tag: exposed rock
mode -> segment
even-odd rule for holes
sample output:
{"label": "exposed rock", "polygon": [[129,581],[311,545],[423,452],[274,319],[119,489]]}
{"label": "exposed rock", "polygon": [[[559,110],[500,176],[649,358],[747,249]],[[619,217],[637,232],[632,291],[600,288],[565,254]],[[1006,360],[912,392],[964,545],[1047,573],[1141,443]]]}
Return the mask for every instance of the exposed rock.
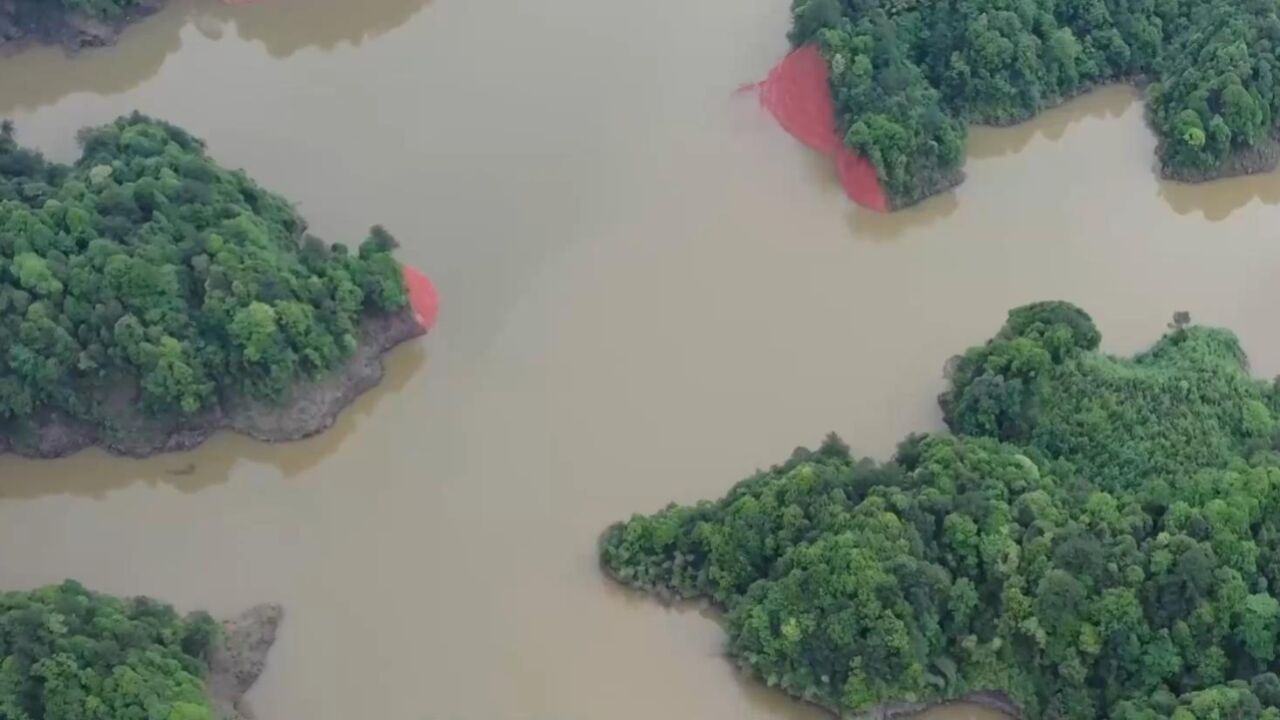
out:
{"label": "exposed rock", "polygon": [[404,341],[421,335],[425,332],[409,311],[370,319],[364,324],[362,341],[346,364],[328,377],[297,387],[291,402],[282,407],[245,397],[228,398],[223,404],[227,427],[259,440],[271,442],[294,440],[319,433],[332,425],[340,411],[349,405],[360,395],[376,386],[383,378],[384,370],[381,358],[384,353]]}
{"label": "exposed rock", "polygon": [[283,618],[283,608],[276,604],[261,604],[223,622],[223,633],[210,651],[207,687],[216,720],[254,720],[254,715],[241,701],[242,697],[257,680],[265,668],[267,654],[274,643],[279,625]]}
{"label": "exposed rock", "polygon": [[125,27],[158,11],[168,0],[144,0],[111,18],[97,18],[82,12],[67,11],[61,5],[43,0],[0,0],[0,54],[13,52],[27,43],[60,44],[70,53],[86,48],[113,45],[121,32]]}
{"label": "exposed rock", "polygon": [[111,384],[97,400],[108,422],[104,429],[55,411],[45,411],[33,419],[26,432],[8,439],[0,436],[0,453],[13,452],[27,457],[50,458],[65,456],[95,444],[115,454],[136,457],[193,449],[219,430],[233,430],[267,443],[300,440],[330,428],[342,410],[381,381],[384,371],[382,356],[396,346],[426,333],[408,307],[398,313],[368,316],[361,325],[361,337],[356,350],[343,366],[319,380],[298,383],[284,402],[275,403],[228,394],[210,408],[188,418],[151,418],[142,412],[139,400],[140,390],[135,380],[124,380]]}

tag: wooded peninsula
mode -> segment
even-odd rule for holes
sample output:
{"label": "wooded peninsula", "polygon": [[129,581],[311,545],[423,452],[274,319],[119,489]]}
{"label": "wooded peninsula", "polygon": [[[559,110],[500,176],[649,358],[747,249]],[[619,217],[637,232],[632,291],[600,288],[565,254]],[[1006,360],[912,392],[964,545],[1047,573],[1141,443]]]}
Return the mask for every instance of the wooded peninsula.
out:
{"label": "wooded peninsula", "polygon": [[90,591],[72,580],[26,592],[0,592],[0,645],[4,656],[0,666],[0,716],[20,720],[248,720],[238,706],[241,697],[260,675],[282,614],[278,606],[259,606],[223,624],[201,611],[181,616],[170,606],[147,598],[122,599]]}
{"label": "wooded peninsula", "polygon": [[871,161],[893,208],[907,206],[954,184],[963,164],[966,130],[969,124],[1002,125],[1016,123],[1101,84],[1119,82],[1145,83],[1149,123],[1159,138],[1157,157],[1163,176],[1182,181],[1197,181],[1274,169],[1280,154],[1275,138],[1280,116],[1280,0],[793,0],[792,44],[816,43],[826,59],[839,128],[846,144]]}
{"label": "wooded peninsula", "polygon": [[847,714],[905,711],[948,700],[970,699],[1033,718],[1137,720],[1280,719],[1280,384],[1252,379],[1237,338],[1225,330],[1192,326],[1182,312],[1155,346],[1129,360],[1099,353],[1100,334],[1088,314],[1069,304],[1050,301],[1014,309],[996,337],[952,360],[940,403],[951,434],[910,435],[885,464],[856,456],[835,436],[739,483],[722,500],[675,507],[614,526],[602,537],[601,563],[616,580],[670,598],[705,598],[724,609],[729,653],[750,673],[801,698]]}
{"label": "wooded peninsula", "polygon": [[0,448],[41,456],[63,455],[93,443],[130,456],[190,448],[223,426],[266,440],[296,439],[328,427],[337,411],[381,378],[380,355],[395,344],[425,332],[409,308],[401,265],[391,256],[396,240],[376,226],[354,252],[342,244],[329,245],[306,233],[306,224],[286,200],[260,188],[242,172],[225,170],[209,158],[202,142],[173,125],[135,114],[81,133],[82,155],[72,166],[53,163],[17,144],[10,124],[0,130],[0,349]]}

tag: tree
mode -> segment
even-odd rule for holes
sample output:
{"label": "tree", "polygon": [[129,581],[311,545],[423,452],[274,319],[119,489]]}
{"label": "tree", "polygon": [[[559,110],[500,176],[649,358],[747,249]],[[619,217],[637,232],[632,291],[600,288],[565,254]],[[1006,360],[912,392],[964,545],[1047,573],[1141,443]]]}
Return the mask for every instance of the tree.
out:
{"label": "tree", "polygon": [[[911,435],[888,464],[853,457],[846,443],[828,438],[817,452],[799,448],[788,461],[739,482],[723,499],[634,517],[607,530],[601,544],[601,563],[614,578],[647,590],[687,598],[706,597],[724,608],[730,654],[756,676],[795,695],[851,716],[896,702],[940,702],[985,689],[1005,693],[1027,717],[1129,720],[1280,719],[1280,681],[1274,673],[1280,617],[1275,569],[1280,558],[1280,456],[1270,444],[1277,410],[1274,385],[1250,378],[1239,345],[1228,331],[1191,326],[1181,313],[1155,345],[1131,359],[1099,353],[1100,334],[1087,314],[1068,303],[1037,303],[1012,310],[998,334],[951,363],[950,387],[941,399],[952,434]],[[1017,403],[992,403],[992,389],[1017,382],[1024,389]]]}
{"label": "tree", "polygon": [[847,144],[872,163],[893,207],[903,206],[953,185],[959,175],[967,123],[1004,124],[1022,121],[1094,85],[1145,77],[1153,82],[1147,95],[1151,123],[1159,138],[1158,153],[1165,174],[1182,179],[1207,179],[1232,170],[1232,159],[1257,150],[1270,151],[1280,103],[1280,0],[1208,0],[1204,2],[1157,2],[1150,0],[920,0],[795,0],[790,38],[793,44],[817,43],[827,61],[838,123]]}
{"label": "tree", "polygon": [[81,132],[82,157],[71,166],[55,164],[15,143],[11,126],[0,127],[0,419],[0,436],[20,439],[40,410],[58,410],[106,431],[122,418],[105,416],[104,396],[123,388],[136,390],[137,407],[154,416],[179,417],[207,410],[227,394],[246,393],[267,400],[283,398],[293,383],[334,370],[355,348],[360,326],[366,316],[398,312],[408,303],[399,265],[391,255],[398,243],[384,228],[374,227],[355,256],[303,235],[305,224],[285,199],[260,189],[243,173],[225,170],[206,155],[202,142],[174,126],[136,114]]}
{"label": "tree", "polygon": [[1246,652],[1259,662],[1265,664],[1275,659],[1277,634],[1280,630],[1280,603],[1272,596],[1258,593],[1250,595],[1247,599],[1237,627],[1237,636],[1243,645]]}
{"label": "tree", "polygon": [[209,720],[212,716],[204,688],[205,658],[219,628],[202,612],[181,618],[168,606],[141,598],[126,601],[89,591],[71,580],[62,584],[25,592],[0,593],[0,715],[10,718],[46,718],[50,720],[78,720],[82,718],[162,718],[166,720]]}

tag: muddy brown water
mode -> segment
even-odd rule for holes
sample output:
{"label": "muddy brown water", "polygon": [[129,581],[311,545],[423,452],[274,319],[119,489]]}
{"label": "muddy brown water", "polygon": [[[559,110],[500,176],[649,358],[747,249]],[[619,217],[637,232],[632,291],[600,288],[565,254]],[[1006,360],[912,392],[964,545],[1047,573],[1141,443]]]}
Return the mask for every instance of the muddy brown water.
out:
{"label": "muddy brown water", "polygon": [[[215,156],[297,201],[318,234],[353,241],[370,223],[383,222],[402,238],[405,258],[431,272],[444,298],[442,318],[433,336],[392,356],[389,380],[316,440],[273,448],[226,435],[189,454],[132,462],[91,452],[53,463],[0,458],[0,586],[18,588],[75,577],[96,588],[230,613],[262,599],[283,602],[290,612],[264,679],[249,695],[264,720],[633,720],[657,717],[791,719],[822,715],[739,677],[721,656],[722,630],[698,611],[674,610],[614,586],[597,571],[594,542],[602,527],[631,513],[722,494],[735,480],[836,429],[860,451],[883,457],[906,432],[939,427],[935,399],[946,357],[996,330],[1009,306],[1040,298],[1069,298],[1094,313],[1109,351],[1131,353],[1153,340],[1176,309],[1238,331],[1259,375],[1280,372],[1275,310],[1280,302],[1280,176],[1265,176],[1191,188],[1157,182],[1151,171],[1153,141],[1131,89],[1103,89],[1018,128],[973,132],[968,183],[909,212],[878,217],[848,205],[829,165],[782,134],[736,86],[762,76],[784,50],[788,3],[771,0],[723,2],[300,0],[237,8],[184,0],[127,33],[118,47],[73,57],[39,48],[0,62],[0,113],[15,118],[21,138],[64,160],[74,156],[74,130],[140,107],[206,137]],[[934,720],[982,717],[962,706],[930,714]]]}

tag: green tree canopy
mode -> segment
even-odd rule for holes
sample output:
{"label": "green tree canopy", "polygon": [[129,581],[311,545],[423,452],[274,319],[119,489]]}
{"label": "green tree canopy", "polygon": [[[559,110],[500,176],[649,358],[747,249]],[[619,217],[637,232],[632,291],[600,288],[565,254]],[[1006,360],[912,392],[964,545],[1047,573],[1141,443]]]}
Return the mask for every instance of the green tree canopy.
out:
{"label": "green tree canopy", "polygon": [[82,133],[83,156],[71,166],[52,163],[17,144],[8,124],[0,135],[0,433],[20,431],[22,423],[46,407],[102,424],[105,393],[136,385],[142,405],[153,414],[184,415],[206,408],[223,392],[279,399],[298,381],[334,369],[356,347],[363,316],[394,311],[406,305],[406,295],[398,263],[390,256],[396,241],[377,227],[354,254],[341,245],[328,246],[305,233],[305,223],[286,200],[260,188],[242,172],[225,170],[209,158],[202,143],[177,127],[136,114]]}
{"label": "green tree canopy", "polygon": [[24,720],[213,720],[205,691],[206,655],[220,628],[206,613],[196,613],[182,618],[171,607],[143,598],[123,600],[89,591],[73,581],[28,592],[0,592],[0,717]]}
{"label": "green tree canopy", "polygon": [[1195,179],[1233,171],[1235,159],[1252,154],[1276,155],[1273,139],[1280,113],[1280,0],[793,0],[792,43],[817,43],[826,57],[839,122],[847,144],[871,160],[894,206],[907,205],[950,185],[962,164],[965,127],[971,123],[1001,125],[1021,121],[1099,84],[1144,77],[1153,81],[1148,94],[1150,120],[1160,140],[1158,152],[1166,174]]}
{"label": "green tree canopy", "polygon": [[606,531],[601,547],[604,568],[624,583],[675,597],[707,597],[725,608],[730,653],[749,671],[795,695],[852,714],[897,701],[942,701],[982,690],[1002,691],[1023,709],[1025,717],[1130,720],[1280,719],[1280,455],[1276,450],[1277,386],[1250,378],[1237,340],[1227,331],[1189,326],[1182,316],[1153,348],[1128,360],[1099,353],[1100,334],[1087,314],[1067,303],[1039,303],[1014,310],[998,335],[951,362],[949,390],[940,399],[952,433],[908,437],[887,464],[857,458],[833,435],[815,451],[798,449],[787,462],[741,481],[722,499],[635,517]]}

